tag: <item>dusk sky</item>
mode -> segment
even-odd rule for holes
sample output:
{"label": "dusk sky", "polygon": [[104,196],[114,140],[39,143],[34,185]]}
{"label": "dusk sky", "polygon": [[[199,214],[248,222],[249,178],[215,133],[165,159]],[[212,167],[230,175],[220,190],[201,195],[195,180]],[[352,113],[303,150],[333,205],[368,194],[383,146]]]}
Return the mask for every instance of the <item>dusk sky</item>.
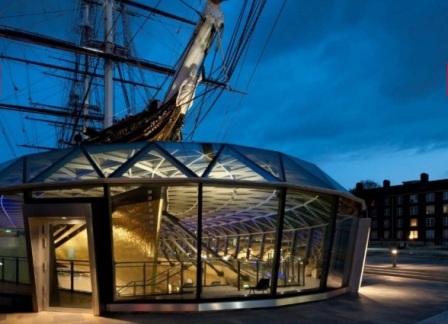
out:
{"label": "dusk sky", "polygon": [[[255,72],[248,87],[240,105],[229,107],[222,103],[208,115],[207,120],[195,134],[194,141],[216,141],[270,149],[283,152],[316,164],[346,188],[351,189],[359,180],[372,180],[381,184],[384,179],[389,179],[393,185],[406,181],[419,179],[421,172],[428,172],[430,180],[448,178],[448,155],[446,74],[448,58],[448,0],[288,0],[267,46],[263,53],[264,43],[278,14],[281,1],[269,0],[249,52],[252,59],[245,60],[247,80],[256,66]],[[1,162],[14,157],[5,143],[4,135],[0,133]],[[2,87],[6,92],[8,80],[2,71]],[[224,10],[231,10],[233,0],[223,3]],[[0,25],[7,11],[0,7]],[[263,52],[262,60],[256,65],[257,55]],[[3,124],[7,123],[5,116],[0,113]]]}
{"label": "dusk sky", "polygon": [[[448,141],[447,126],[448,98],[446,94],[446,64],[448,60],[448,0],[369,0],[288,1],[244,102],[225,139],[230,142],[278,150],[315,163],[346,188],[353,188],[358,181],[369,179],[381,183],[386,178],[393,184],[419,179],[421,173],[426,172],[432,180],[448,177]],[[202,137],[207,138],[207,131],[203,131]]]}

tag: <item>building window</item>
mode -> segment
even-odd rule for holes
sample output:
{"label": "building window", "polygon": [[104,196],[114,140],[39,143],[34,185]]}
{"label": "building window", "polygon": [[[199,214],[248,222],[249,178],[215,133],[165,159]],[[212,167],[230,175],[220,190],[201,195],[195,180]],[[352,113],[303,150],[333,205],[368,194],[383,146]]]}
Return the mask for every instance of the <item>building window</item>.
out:
{"label": "building window", "polygon": [[390,198],[389,197],[385,197],[384,200],[384,205],[387,206],[390,204]]}
{"label": "building window", "polygon": [[384,231],[384,239],[389,239],[390,237],[390,232],[388,231]]}
{"label": "building window", "polygon": [[372,208],[377,206],[376,200],[373,199],[370,203],[370,207],[372,207]]}
{"label": "building window", "polygon": [[416,218],[412,218],[410,221],[410,226],[414,227],[418,226],[418,219]]}
{"label": "building window", "polygon": [[444,191],[446,192],[443,192],[443,200],[446,201],[448,200],[448,191]]}
{"label": "building window", "polygon": [[426,196],[426,202],[434,202],[435,200],[435,193],[431,192],[432,193],[427,193]]}
{"label": "building window", "polygon": [[448,239],[448,229],[444,229],[442,233],[443,237],[443,239]]}
{"label": "building window", "polygon": [[378,210],[376,209],[372,209],[370,212],[371,217],[377,217],[378,213]]}
{"label": "building window", "polygon": [[426,208],[426,212],[427,216],[429,214],[434,214],[435,212],[435,206],[433,205],[427,205]]}
{"label": "building window", "polygon": [[387,207],[384,211],[384,217],[389,217],[390,215],[390,209],[388,208]]}
{"label": "building window", "polygon": [[391,220],[387,219],[385,220],[384,221],[384,228],[389,228],[390,226],[390,221]]}
{"label": "building window", "polygon": [[403,204],[403,196],[397,196],[396,199],[396,203],[399,205]]}
{"label": "building window", "polygon": [[396,211],[397,211],[397,216],[402,216],[403,214],[403,208],[402,207],[398,207]]}
{"label": "building window", "polygon": [[378,235],[376,231],[372,231],[371,234],[371,238],[375,240],[378,238]]}
{"label": "building window", "polygon": [[426,221],[426,226],[429,227],[433,227],[435,224],[435,218],[427,218]]}
{"label": "building window", "polygon": [[414,195],[410,195],[410,203],[418,203],[418,195],[416,194],[412,194]]}
{"label": "building window", "polygon": [[402,239],[403,237],[403,231],[399,230],[396,232],[397,239]]}
{"label": "building window", "polygon": [[443,212],[444,214],[448,214],[448,204],[443,204]]}
{"label": "building window", "polygon": [[448,217],[443,217],[443,226],[448,226]]}
{"label": "building window", "polygon": [[418,231],[414,230],[412,231],[410,231],[409,239],[418,239]]}
{"label": "building window", "polygon": [[377,228],[378,226],[377,220],[372,220],[372,228]]}
{"label": "building window", "polygon": [[396,224],[397,227],[400,228],[403,226],[403,220],[401,219],[397,219]]}
{"label": "building window", "polygon": [[418,215],[418,208],[417,206],[414,206],[410,207],[410,215]]}
{"label": "building window", "polygon": [[431,239],[431,240],[435,238],[435,234],[434,232],[436,231],[432,230],[426,230],[426,239]]}

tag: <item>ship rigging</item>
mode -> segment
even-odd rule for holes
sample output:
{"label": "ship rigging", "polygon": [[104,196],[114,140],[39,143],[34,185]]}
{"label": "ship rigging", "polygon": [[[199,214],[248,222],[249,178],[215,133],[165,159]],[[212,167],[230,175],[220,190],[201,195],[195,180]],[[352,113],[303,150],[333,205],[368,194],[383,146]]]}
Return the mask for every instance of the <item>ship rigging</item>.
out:
{"label": "ship rigging", "polygon": [[[8,92],[0,97],[0,110],[9,114],[0,116],[0,127],[12,151],[15,151],[8,122],[10,114],[19,112],[19,124],[27,141],[20,146],[40,150],[53,148],[49,139],[57,137],[56,146],[60,148],[85,143],[124,142],[146,140],[170,140],[191,139],[201,123],[223,93],[239,93],[240,70],[257,24],[266,4],[265,0],[244,1],[238,4],[238,13],[225,22],[220,8],[222,0],[194,1],[195,6],[181,1],[152,1],[151,5],[128,0],[82,0],[74,7],[72,1],[53,2],[43,0],[38,3],[24,1],[30,6],[18,8],[11,4],[1,11],[0,40],[3,45],[0,55],[2,63],[2,85],[8,80]],[[60,24],[77,12],[76,24],[64,33]],[[29,71],[37,72],[41,78],[33,79]],[[47,134],[41,134],[44,128],[38,125],[44,123]],[[26,79],[26,88],[18,83]],[[185,123],[189,124],[188,131],[182,127]],[[50,128],[55,130],[56,135],[51,135]],[[46,91],[39,91],[41,84]]]}

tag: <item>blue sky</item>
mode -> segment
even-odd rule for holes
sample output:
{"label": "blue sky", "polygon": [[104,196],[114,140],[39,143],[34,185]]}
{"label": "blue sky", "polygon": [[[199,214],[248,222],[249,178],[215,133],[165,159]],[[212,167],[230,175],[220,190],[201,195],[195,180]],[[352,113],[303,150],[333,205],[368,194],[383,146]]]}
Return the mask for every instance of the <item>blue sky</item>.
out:
{"label": "blue sky", "polygon": [[[446,93],[446,64],[448,60],[448,0],[288,0],[272,36],[264,52],[265,41],[278,12],[281,1],[268,0],[267,4],[251,46],[250,56],[244,61],[246,74],[241,78],[247,80],[255,70],[249,86],[243,88],[248,94],[238,98],[225,96],[219,106],[210,112],[205,123],[195,133],[194,140],[225,142],[270,149],[283,152],[315,163],[346,188],[353,188],[357,181],[369,179],[380,183],[387,178],[394,184],[419,178],[421,172],[427,172],[431,180],[448,178],[447,122],[448,100]],[[1,162],[12,157],[12,153],[0,133]],[[5,95],[11,85],[2,70],[2,88]],[[231,11],[233,0],[223,3],[224,10]],[[4,7],[0,9],[0,21],[7,11]],[[264,53],[258,66],[256,61],[261,52]],[[7,123],[7,115],[3,115],[3,123]]]}
{"label": "blue sky", "polygon": [[[446,76],[446,64],[448,60],[448,2],[436,0],[419,1],[415,0],[349,0],[321,1],[288,1],[262,62],[249,89],[249,93],[232,125],[232,132],[227,133],[226,141],[279,150],[315,163],[347,188],[353,188],[357,181],[370,179],[380,183],[386,178],[394,184],[419,178],[422,172],[428,173],[431,179],[448,178],[446,163],[448,156]],[[207,130],[203,130],[203,137],[207,137]]]}

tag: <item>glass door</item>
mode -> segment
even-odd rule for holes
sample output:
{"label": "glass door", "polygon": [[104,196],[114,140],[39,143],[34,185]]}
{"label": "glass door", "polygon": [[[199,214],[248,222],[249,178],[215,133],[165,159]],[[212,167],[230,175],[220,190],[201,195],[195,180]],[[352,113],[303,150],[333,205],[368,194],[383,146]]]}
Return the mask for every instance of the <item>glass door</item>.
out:
{"label": "glass door", "polygon": [[97,301],[96,281],[90,220],[90,217],[74,216],[44,217],[28,216],[30,245],[32,253],[32,260],[34,272],[34,280],[35,304],[38,311],[61,311],[97,313]]}
{"label": "glass door", "polygon": [[45,260],[48,271],[45,280],[47,281],[46,298],[48,302],[47,309],[55,307],[71,308],[92,309],[92,289],[90,267],[90,261],[85,220],[65,220],[55,219],[46,221],[46,228],[48,244],[48,250],[46,253],[47,260]]}

